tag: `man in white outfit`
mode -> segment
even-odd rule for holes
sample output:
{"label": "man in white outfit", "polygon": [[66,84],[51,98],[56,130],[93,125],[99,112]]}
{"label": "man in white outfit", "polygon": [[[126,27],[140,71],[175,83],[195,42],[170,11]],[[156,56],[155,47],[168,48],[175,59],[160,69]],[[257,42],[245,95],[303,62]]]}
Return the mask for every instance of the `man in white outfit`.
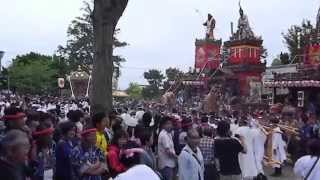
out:
{"label": "man in white outfit", "polygon": [[183,149],[180,154],[178,159],[179,175],[179,180],[204,180],[204,164],[203,157],[201,151],[198,146],[199,146],[200,142],[200,137],[198,131],[195,129],[190,129],[187,133],[187,138],[186,136],[187,144]]}
{"label": "man in white outfit", "polygon": [[296,175],[298,177],[302,179],[309,180],[319,180],[320,178],[320,140],[318,139],[316,140],[312,140],[309,144],[309,149],[310,155],[307,155],[300,158],[295,164],[294,168],[294,172]]}
{"label": "man in white outfit", "polygon": [[142,107],[139,107],[137,112],[136,113],[135,119],[138,119],[136,120],[141,121],[143,116],[145,112]]}
{"label": "man in white outfit", "polygon": [[259,173],[256,163],[256,158],[254,152],[255,149],[254,144],[254,137],[255,135],[253,130],[248,126],[248,122],[243,120],[239,122],[240,127],[236,129],[235,134],[235,136],[239,136],[243,137],[243,140],[245,145],[247,149],[246,153],[240,153],[239,156],[239,162],[242,174],[242,179],[251,179],[257,176]]}
{"label": "man in white outfit", "polygon": [[287,159],[286,154],[286,143],[283,139],[283,133],[279,127],[278,126],[279,120],[277,119],[273,119],[272,121],[273,125],[272,136],[272,159],[277,162],[279,163],[273,163],[273,167],[275,170],[273,176],[281,176],[282,174],[282,169],[281,167],[285,160]]}
{"label": "man in white outfit", "polygon": [[267,135],[262,129],[257,126],[253,126],[255,127],[252,127],[253,135],[253,150],[256,163],[256,168],[257,166],[258,173],[260,173],[264,174],[263,166],[263,162],[265,153],[265,143],[267,139]]}
{"label": "man in white outfit", "polygon": [[172,137],[172,130],[173,126],[170,118],[164,118],[161,125],[163,129],[161,131],[158,138],[158,165],[161,175],[163,176],[164,180],[173,180],[175,176],[174,171],[175,166],[176,168],[176,162],[177,156],[174,149],[174,145]]}

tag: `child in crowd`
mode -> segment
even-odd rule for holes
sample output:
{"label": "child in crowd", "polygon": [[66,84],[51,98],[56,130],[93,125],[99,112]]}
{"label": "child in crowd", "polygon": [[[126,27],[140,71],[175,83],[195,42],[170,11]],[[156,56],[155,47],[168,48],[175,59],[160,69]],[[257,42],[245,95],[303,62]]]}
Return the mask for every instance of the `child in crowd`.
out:
{"label": "child in crowd", "polygon": [[108,147],[109,139],[105,131],[106,128],[109,123],[109,121],[108,117],[105,113],[101,112],[102,113],[98,113],[94,115],[93,114],[92,121],[93,127],[96,128],[96,146],[105,154],[107,153]]}

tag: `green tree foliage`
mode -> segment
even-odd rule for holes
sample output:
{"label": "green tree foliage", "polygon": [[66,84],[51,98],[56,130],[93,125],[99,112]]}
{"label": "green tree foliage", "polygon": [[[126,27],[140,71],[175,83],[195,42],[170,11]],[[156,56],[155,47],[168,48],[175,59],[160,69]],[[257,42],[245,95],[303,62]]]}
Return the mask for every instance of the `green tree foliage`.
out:
{"label": "green tree foliage", "polygon": [[281,64],[285,65],[286,64],[290,64],[291,63],[290,60],[290,55],[287,53],[285,53],[281,52],[279,57],[280,57]]}
{"label": "green tree foliage", "polygon": [[144,78],[148,81],[149,85],[144,88],[143,89],[142,94],[144,98],[150,99],[159,97],[160,93],[160,88],[162,85],[165,78],[161,71],[154,69],[152,69],[144,73]]}
{"label": "green tree foliage", "polygon": [[[66,59],[71,70],[76,70],[80,66],[85,71],[89,72],[93,63],[94,57],[94,41],[93,24],[92,17],[93,9],[93,5],[92,1],[88,0],[84,2],[84,7],[81,9],[83,13],[81,16],[75,18],[71,23],[67,31],[68,40],[67,41],[66,46],[58,46],[58,54],[61,58]],[[119,68],[114,68],[117,79],[120,75],[120,71],[121,63],[126,61],[124,58],[118,55],[112,57],[114,64],[114,66]],[[120,31],[120,29],[116,29],[114,39],[113,46],[114,48],[123,47],[129,45],[125,42],[122,42],[117,39],[116,36]]]}
{"label": "green tree foliage", "polygon": [[291,63],[290,61],[290,57],[289,53],[285,53],[281,52],[280,55],[277,56],[273,61],[271,65],[273,66],[282,65],[290,64]]}
{"label": "green tree foliage", "polygon": [[8,70],[9,69],[2,67],[2,71],[0,77],[0,88],[3,89],[7,89],[8,85]]}
{"label": "green tree foliage", "polygon": [[154,99],[159,97],[160,95],[160,91],[159,87],[158,87],[154,84],[150,84],[152,85],[149,85],[143,88],[142,93],[143,98],[148,99]]}
{"label": "green tree foliage", "polygon": [[293,63],[297,63],[301,58],[296,57],[303,54],[305,49],[304,48],[310,41],[310,33],[313,29],[313,27],[310,21],[308,20],[306,21],[304,20],[301,25],[294,25],[289,28],[287,33],[283,33],[284,42],[286,45],[289,51],[290,59],[293,60]]}
{"label": "green tree foliage", "polygon": [[273,59],[271,66],[275,66],[282,65],[281,61],[279,57],[280,56],[276,57],[277,58]]}
{"label": "green tree foliage", "polygon": [[57,79],[59,76],[59,69],[58,71],[59,66],[57,65],[59,60],[52,57],[31,52],[31,53],[24,55],[18,56],[13,60],[12,64],[8,67],[9,79],[11,87],[15,89],[21,93],[42,94],[46,94],[54,92],[57,88]]}
{"label": "green tree foliage", "polygon": [[148,81],[149,85],[154,85],[159,88],[162,84],[162,83],[165,78],[161,71],[154,69],[152,69],[144,73],[144,78]]}
{"label": "green tree foliage", "polygon": [[166,70],[166,76],[168,81],[174,81],[178,79],[185,74],[180,70],[176,68],[171,68],[171,67],[167,69]]}
{"label": "green tree foliage", "polygon": [[136,99],[140,99],[142,98],[142,94],[143,88],[137,83],[130,83],[128,89],[126,91],[130,97]]}

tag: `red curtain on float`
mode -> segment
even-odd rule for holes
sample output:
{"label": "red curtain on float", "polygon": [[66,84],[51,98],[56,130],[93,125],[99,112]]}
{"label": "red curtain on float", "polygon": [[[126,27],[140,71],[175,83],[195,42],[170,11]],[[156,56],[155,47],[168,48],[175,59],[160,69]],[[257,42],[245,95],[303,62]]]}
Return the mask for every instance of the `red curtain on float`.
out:
{"label": "red curtain on float", "polygon": [[230,62],[233,64],[249,63],[250,64],[259,64],[260,62],[260,53],[261,55],[260,49],[248,46],[249,47],[233,47],[229,49],[231,49],[231,53]]}

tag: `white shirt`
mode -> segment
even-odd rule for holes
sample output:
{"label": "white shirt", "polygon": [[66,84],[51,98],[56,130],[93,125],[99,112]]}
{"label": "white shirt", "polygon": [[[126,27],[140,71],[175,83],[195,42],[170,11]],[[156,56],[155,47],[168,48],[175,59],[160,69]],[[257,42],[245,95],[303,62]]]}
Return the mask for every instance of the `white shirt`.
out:
{"label": "white shirt", "polygon": [[231,123],[233,124],[230,124],[230,130],[233,136],[234,135],[235,135],[236,130],[240,127],[239,126],[238,124]]}
{"label": "white shirt", "polygon": [[121,113],[121,118],[122,118],[126,126],[134,127],[138,124],[138,120],[137,119],[132,117],[128,114],[127,113],[123,113],[122,115]]}
{"label": "white shirt", "polygon": [[4,106],[1,106],[0,116],[2,116],[0,117],[4,116],[4,112],[5,108]]}
{"label": "white shirt", "polygon": [[136,114],[135,118],[139,121],[141,121],[145,112],[143,111],[137,111]]}
{"label": "white shirt", "polygon": [[159,176],[155,173],[152,169],[145,165],[136,165],[129,169],[125,172],[118,175],[114,180],[160,180]]}
{"label": "white shirt", "polygon": [[204,180],[204,163],[202,154],[199,148],[197,148],[197,153],[193,152],[189,146],[187,145],[186,145],[181,152],[178,159],[179,172],[179,180]]}
{"label": "white shirt", "polygon": [[77,104],[73,103],[71,106],[71,109],[69,110],[78,110],[78,108]]}
{"label": "white shirt", "polygon": [[175,153],[173,140],[172,139],[172,135],[166,131],[164,130],[162,130],[159,135],[158,140],[158,150],[159,162],[158,160],[159,165],[159,169],[162,169],[166,167],[174,168],[176,166],[176,162],[174,158],[173,158],[167,154],[166,149],[168,149],[173,153]]}
{"label": "white shirt", "polygon": [[[295,175],[302,179],[305,178],[311,169],[313,165],[317,159],[317,157],[312,157],[309,155],[301,157],[295,164],[294,169],[294,171]],[[314,168],[307,180],[319,180],[320,178],[320,159],[317,164]]]}

